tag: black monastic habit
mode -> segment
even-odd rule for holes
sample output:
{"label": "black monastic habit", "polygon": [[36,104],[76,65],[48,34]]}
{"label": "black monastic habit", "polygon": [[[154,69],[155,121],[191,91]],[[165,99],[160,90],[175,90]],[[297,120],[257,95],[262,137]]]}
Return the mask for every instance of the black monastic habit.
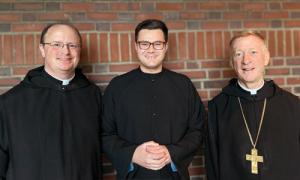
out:
{"label": "black monastic habit", "polygon": [[79,69],[76,70],[76,75],[68,85],[62,85],[62,82],[55,79],[49,75],[44,71],[43,66],[30,71],[22,82],[0,97],[0,180],[100,180],[100,160],[101,156],[100,147],[100,129],[101,107],[101,96],[100,89],[95,85],[89,82]]}
{"label": "black monastic habit", "polygon": [[[208,133],[206,157],[206,164],[208,180],[300,180],[300,174],[300,101],[298,97],[280,88],[272,81],[266,81],[263,87],[258,91],[256,95],[252,95],[247,91],[243,90],[238,84],[236,79],[233,79],[228,86],[225,87],[219,95],[209,102],[208,127]],[[263,163],[258,163],[258,174],[251,174],[251,162],[246,160],[246,155],[251,153],[252,146],[246,129],[237,97],[240,97],[246,120],[252,135],[253,141],[255,141],[263,108],[263,102],[266,97],[267,101],[265,115],[256,148],[258,151],[258,155],[263,156]]]}
{"label": "black monastic habit", "polygon": [[137,146],[148,141],[154,141],[167,147],[170,153],[173,162],[181,179],[189,179],[188,170],[188,166],[192,160],[195,153],[202,141],[202,131],[205,113],[204,107],[197,92],[192,83],[186,76],[164,69],[160,73],[154,74],[149,74],[143,73],[139,68],[115,78],[111,81],[104,94],[103,100],[104,104],[103,113],[103,145],[104,151],[112,162],[117,171],[118,180],[127,178],[131,179],[171,179],[175,172],[171,170],[170,164],[157,171],[146,169],[135,164],[133,171],[128,172],[132,160],[133,154]]}

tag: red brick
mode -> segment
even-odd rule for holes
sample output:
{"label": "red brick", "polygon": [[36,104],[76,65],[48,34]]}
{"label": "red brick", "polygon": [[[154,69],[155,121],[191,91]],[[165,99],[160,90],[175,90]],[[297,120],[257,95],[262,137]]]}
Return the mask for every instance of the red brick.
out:
{"label": "red brick", "polygon": [[93,10],[95,6],[95,4],[91,3],[81,3],[73,2],[71,3],[62,3],[62,10],[69,11],[75,11],[73,12],[83,11],[88,12]]}
{"label": "red brick", "polygon": [[268,34],[268,48],[270,52],[270,56],[273,57],[277,56],[276,55],[276,46],[275,39],[276,41],[275,36],[275,32],[273,31],[269,31]]}
{"label": "red brick", "polygon": [[165,61],[163,65],[164,67],[169,69],[176,70],[184,69],[184,62],[175,62]]}
{"label": "red brick", "polygon": [[156,9],[160,11],[162,10],[165,11],[179,11],[183,9],[183,3],[157,3],[156,5]]}
{"label": "red brick", "polygon": [[158,12],[154,12],[150,13],[146,12],[142,12],[142,13],[135,14],[135,20],[141,21],[147,19],[158,19],[162,20],[164,16],[163,15],[162,13]]}
{"label": "red brick", "polygon": [[4,64],[3,63],[3,52],[2,51],[4,50],[2,42],[3,42],[2,39],[3,41],[3,37],[0,33],[0,65]]}
{"label": "red brick", "polygon": [[89,62],[99,62],[99,50],[98,52],[99,48],[98,46],[99,42],[98,35],[94,33],[93,33],[89,35],[89,49],[88,53],[89,57]]}
{"label": "red brick", "polygon": [[89,58],[88,57],[88,38],[86,33],[82,33],[81,35],[82,37],[82,42],[81,57],[81,62],[84,63],[88,62]]}
{"label": "red brick", "polygon": [[44,25],[43,24],[31,23],[23,24],[25,23],[21,24],[12,24],[12,31],[17,32],[41,32],[44,27]]}
{"label": "red brick", "polygon": [[14,86],[20,82],[21,81],[20,78],[1,78],[0,81],[0,86]]}
{"label": "red brick", "polygon": [[33,68],[35,68],[30,66],[30,67],[25,66],[27,67],[13,67],[12,72],[13,70],[13,75],[23,75],[24,76],[27,72]]}
{"label": "red brick", "polygon": [[245,12],[224,12],[223,17],[224,19],[229,20],[238,20],[245,19],[246,17],[246,16]]}
{"label": "red brick", "polygon": [[5,65],[9,65],[14,63],[12,63],[13,61],[13,53],[12,55],[13,47],[13,40],[11,35],[4,35],[3,37],[3,41],[5,45],[2,47],[4,47],[3,50],[3,64]]}
{"label": "red brick", "polygon": [[300,84],[300,78],[299,77],[295,77],[295,78],[290,77],[288,78],[287,79],[287,84],[293,84],[291,85],[296,84]]}
{"label": "red brick", "polygon": [[296,65],[300,65],[300,59],[288,59],[287,61],[287,65],[292,66]]}
{"label": "red brick", "polygon": [[189,11],[194,10],[198,10],[199,8],[199,3],[195,2],[187,2],[185,5],[185,9]]}
{"label": "red brick", "polygon": [[40,10],[44,9],[44,7],[43,3],[14,3],[14,9],[17,10]]}
{"label": "red brick", "polygon": [[138,67],[138,64],[112,64],[109,66],[110,72],[127,72]]}
{"label": "red brick", "polygon": [[130,48],[129,35],[127,34],[121,34],[120,40],[121,42],[120,41],[121,51],[121,61],[129,61],[129,57],[130,51],[129,46]]}
{"label": "red brick", "polygon": [[21,16],[20,14],[10,13],[1,13],[0,16],[0,22],[12,22],[19,21],[21,20]]}
{"label": "red brick", "polygon": [[96,29],[95,26],[95,24],[93,23],[73,23],[73,25],[77,27],[79,31],[92,31]]}
{"label": "red brick", "polygon": [[171,21],[173,22],[168,22],[166,23],[169,29],[176,30],[181,29],[185,29],[186,27],[184,22],[180,21]]}
{"label": "red brick", "polygon": [[295,3],[297,2],[293,3],[285,2],[282,2],[282,5],[283,9],[291,10],[295,10],[300,9],[300,3],[299,2]]}
{"label": "red brick", "polygon": [[17,64],[23,64],[24,58],[24,44],[23,35],[16,35],[14,36],[13,37],[13,49],[15,49],[14,54],[14,63]]}
{"label": "red brick", "polygon": [[222,9],[222,10],[226,8],[226,4],[221,2],[207,2],[203,3],[200,3],[200,9],[205,10],[218,10]]}
{"label": "red brick", "polygon": [[135,48],[135,37],[134,33],[131,33],[130,36],[131,42],[130,40],[131,50],[131,61],[136,62],[138,62],[139,61],[137,55]]}
{"label": "red brick", "polygon": [[272,65],[275,66],[283,66],[284,64],[284,63],[283,59],[272,59],[271,62]]}
{"label": "red brick", "polygon": [[119,2],[121,3],[111,3],[111,9],[114,11],[122,11],[135,10],[139,10],[140,8],[139,3],[125,3]]}
{"label": "red brick", "polygon": [[112,31],[132,31],[134,30],[136,25],[132,23],[131,24],[129,23],[112,23],[111,26]]}
{"label": "red brick", "polygon": [[229,67],[229,61],[225,60],[209,60],[201,62],[202,64],[202,66],[200,67],[205,68],[220,68]]}
{"label": "red brick", "polygon": [[191,60],[192,60],[196,59],[196,51],[195,46],[196,48],[195,39],[195,33],[193,32],[189,32],[188,35],[188,59]]}
{"label": "red brick", "polygon": [[176,34],[174,33],[170,33],[169,36],[168,45],[169,43],[168,50],[168,57],[167,55],[168,60],[175,60],[179,59],[177,57],[177,51],[178,53],[177,49]]}
{"label": "red brick", "polygon": [[178,56],[179,60],[185,60],[189,59],[187,57],[187,39],[186,34],[187,33],[182,32],[178,33]]}
{"label": "red brick", "polygon": [[205,57],[205,50],[204,37],[204,33],[202,32],[198,32],[197,35],[197,42],[196,40],[197,44],[197,49],[196,51],[198,60],[199,59],[204,59]]}
{"label": "red brick", "polygon": [[236,77],[236,74],[234,70],[233,69],[229,69],[227,70],[223,70],[222,73],[223,74],[223,78],[231,78]]}
{"label": "red brick", "polygon": [[215,56],[218,60],[219,59],[223,58],[223,50],[224,48],[222,42],[223,44],[222,32],[218,31],[220,32],[215,32],[214,35],[214,43],[215,49],[214,47],[215,51]]}
{"label": "red brick", "polygon": [[90,12],[92,13],[87,13],[87,19],[94,20],[117,20],[117,15],[116,13],[104,12]]}
{"label": "red brick", "polygon": [[247,28],[265,28],[269,27],[269,22],[263,21],[245,21],[244,23],[244,27]]}
{"label": "red brick", "polygon": [[266,19],[284,19],[289,17],[289,12],[285,12],[287,11],[283,12],[264,12],[263,14],[263,18]]}
{"label": "red brick", "polygon": [[108,62],[109,58],[108,53],[109,49],[108,48],[108,34],[101,33],[100,36],[99,44],[100,44],[98,51],[99,51],[100,57],[100,62]]}
{"label": "red brick", "polygon": [[230,57],[230,52],[229,43],[231,39],[231,33],[229,32],[224,32],[224,38],[223,45],[224,49],[223,47],[224,53],[224,57],[225,59],[229,59]]}
{"label": "red brick", "polygon": [[294,31],[293,36],[294,36],[293,40],[294,38],[294,55],[296,56],[300,55],[300,37],[299,33],[300,33],[299,31]]}
{"label": "red brick", "polygon": [[194,79],[199,79],[206,78],[206,74],[205,71],[187,71],[183,72],[180,73],[182,73],[189,77],[189,78]]}
{"label": "red brick", "polygon": [[214,53],[213,38],[213,33],[209,31],[208,32],[207,31],[205,35],[206,37],[205,45],[206,49],[205,47],[206,51],[206,57],[207,59],[211,59],[214,58]]}
{"label": "red brick", "polygon": [[286,84],[283,82],[285,82],[284,78],[280,77],[273,77],[272,79],[277,85],[281,85],[279,86]]}
{"label": "red brick", "polygon": [[114,33],[110,34],[110,55],[111,59],[109,59],[113,62],[116,62],[120,60],[119,49],[120,51],[119,46],[119,41],[118,34]]}
{"label": "red brick", "polygon": [[203,22],[202,24],[202,28],[205,29],[210,29],[214,30],[216,29],[220,29],[225,30],[223,29],[228,29],[228,23],[226,22],[222,22],[224,21],[220,22],[214,21],[215,22],[211,21],[209,22]]}
{"label": "red brick", "polygon": [[284,42],[283,35],[283,31],[277,31],[277,51],[276,56],[283,56],[284,54]]}
{"label": "red brick", "polygon": [[286,47],[285,48],[286,52],[285,55],[288,56],[292,56],[292,46],[293,48],[292,43],[291,31],[290,30],[286,30],[285,33],[285,43]]}
{"label": "red brick", "polygon": [[265,3],[244,3],[243,2],[242,7],[244,10],[248,10],[253,11],[253,10],[257,11],[262,10],[266,10],[267,6],[267,4]]}
{"label": "red brick", "polygon": [[204,13],[202,12],[181,12],[180,15],[180,19],[189,20],[193,20],[204,19],[205,17]]}
{"label": "red brick", "polygon": [[221,76],[221,75],[220,71],[209,71],[208,74],[208,78],[211,79],[220,78]]}
{"label": "red brick", "polygon": [[271,76],[278,75],[287,75],[291,72],[289,72],[289,68],[283,68],[277,69],[269,68],[266,70],[268,76],[269,75],[273,75]]}
{"label": "red brick", "polygon": [[294,20],[287,20],[284,22],[284,26],[287,27],[299,27],[300,25],[300,21]]}
{"label": "red brick", "polygon": [[57,21],[68,20],[72,18],[70,17],[71,15],[66,13],[60,12],[44,12],[38,15],[39,19],[39,20],[44,21],[53,21],[53,20]]}

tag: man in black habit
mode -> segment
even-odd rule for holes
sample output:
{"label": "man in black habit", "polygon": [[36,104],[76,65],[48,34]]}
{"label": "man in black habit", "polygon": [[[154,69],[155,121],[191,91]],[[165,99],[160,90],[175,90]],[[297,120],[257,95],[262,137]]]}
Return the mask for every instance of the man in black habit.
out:
{"label": "man in black habit", "polygon": [[0,97],[0,180],[99,180],[100,176],[100,138],[101,96],[100,89],[95,85],[88,81],[86,77],[76,68],[80,58],[81,44],[81,37],[77,29],[71,25],[58,23],[47,26],[42,32],[39,46],[41,54],[44,59],[44,66],[29,71],[23,81],[7,92]]}
{"label": "man in black habit", "polygon": [[117,171],[117,179],[189,179],[188,167],[202,141],[202,129],[205,110],[196,90],[189,78],[185,76],[166,69],[162,66],[162,62],[165,57],[168,47],[168,30],[166,26],[161,20],[150,20],[144,21],[137,25],[135,32],[135,48],[140,63],[140,67],[120,76],[115,77],[108,86],[104,94],[103,101],[104,105],[103,110],[103,123],[102,130],[103,134],[102,138],[104,151],[112,162]]}
{"label": "man in black habit", "polygon": [[245,31],[233,37],[230,43],[231,63],[237,75],[237,79],[232,79],[219,95],[209,102],[208,127],[208,139],[206,155],[206,164],[208,180],[300,180],[300,101],[298,97],[280,88],[271,80],[264,80],[265,67],[269,64],[270,54],[266,46],[263,36],[257,32],[251,31]]}

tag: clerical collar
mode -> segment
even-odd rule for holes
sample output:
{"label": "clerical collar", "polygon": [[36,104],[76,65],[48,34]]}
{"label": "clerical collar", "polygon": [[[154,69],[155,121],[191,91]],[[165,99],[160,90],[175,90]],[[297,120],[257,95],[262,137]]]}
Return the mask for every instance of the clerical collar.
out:
{"label": "clerical collar", "polygon": [[[70,82],[75,76],[75,73],[71,78],[67,79],[61,79],[57,77],[53,76],[52,77],[60,81],[62,81],[62,85],[68,85]],[[50,74],[50,76],[51,76],[51,75]]]}
{"label": "clerical collar", "polygon": [[239,79],[238,81],[238,85],[244,90],[250,92],[251,95],[256,95],[258,90],[260,90],[264,85],[264,80],[263,82],[259,87],[254,89],[250,89],[242,85],[242,83],[240,83]]}

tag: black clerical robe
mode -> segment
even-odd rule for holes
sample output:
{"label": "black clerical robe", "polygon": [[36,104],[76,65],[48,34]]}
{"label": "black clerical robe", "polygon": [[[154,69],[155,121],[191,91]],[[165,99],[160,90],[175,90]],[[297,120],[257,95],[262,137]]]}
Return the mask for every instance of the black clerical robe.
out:
{"label": "black clerical robe", "polygon": [[30,71],[22,82],[0,97],[0,180],[100,180],[100,160],[101,156],[100,147],[100,129],[101,107],[101,94],[99,88],[88,81],[78,68],[76,74],[69,85],[62,85],[62,82],[55,79],[48,75],[43,69],[43,66]]}
{"label": "black clerical robe", "polygon": [[[299,98],[280,88],[272,81],[266,81],[263,87],[254,95],[240,88],[235,78],[222,91],[219,95],[209,102],[208,127],[208,133],[206,157],[206,164],[208,180],[300,180],[300,104]],[[245,116],[254,142],[256,138],[263,107],[263,103],[265,98],[267,99],[265,114],[259,138],[258,139],[256,148],[259,156],[263,156],[263,163],[258,162],[258,174],[251,174],[251,162],[246,159],[246,154],[251,154],[252,146],[244,122],[238,100],[239,96]]]}
{"label": "black clerical robe", "polygon": [[134,170],[129,173],[129,169],[134,151],[138,145],[148,141],[154,141],[160,144],[166,145],[169,151],[171,158],[177,169],[180,177],[183,179],[189,179],[188,170],[188,166],[192,160],[193,156],[200,145],[202,141],[202,132],[205,110],[198,94],[192,83],[186,76],[164,69],[160,73],[154,74],[149,74],[143,73],[139,68],[115,78],[111,81],[104,94],[103,101],[104,105],[103,110],[103,145],[104,151],[112,162],[117,171],[117,175],[118,179],[133,178],[143,178],[156,179],[171,178],[173,173],[169,164],[162,169],[157,171],[146,169],[134,164]]}

